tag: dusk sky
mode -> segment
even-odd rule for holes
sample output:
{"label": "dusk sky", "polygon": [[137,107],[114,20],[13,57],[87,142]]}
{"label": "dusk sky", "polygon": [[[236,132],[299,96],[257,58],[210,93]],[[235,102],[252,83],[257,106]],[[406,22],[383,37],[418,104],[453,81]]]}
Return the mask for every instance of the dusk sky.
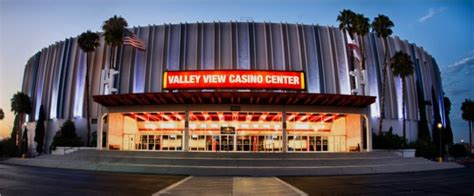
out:
{"label": "dusk sky", "polygon": [[130,26],[145,26],[151,24],[224,21],[239,21],[243,19],[251,18],[256,22],[280,22],[314,24],[337,26],[336,17],[342,9],[350,9],[372,19],[379,14],[388,15],[395,24],[394,35],[422,47],[436,59],[442,72],[444,92],[452,101],[451,119],[455,142],[468,141],[468,129],[467,122],[461,119],[460,104],[467,98],[474,99],[474,76],[474,1],[435,0],[362,0],[354,1],[332,0],[313,1],[295,0],[247,0],[243,1],[205,0],[186,1],[174,0],[161,1],[147,0],[41,0],[0,0],[0,106],[6,113],[5,119],[0,122],[0,137],[10,136],[13,115],[10,111],[10,99],[15,92],[20,91],[25,63],[30,57],[43,48],[69,37],[74,37],[87,30],[100,31],[103,21],[116,14],[125,18]]}

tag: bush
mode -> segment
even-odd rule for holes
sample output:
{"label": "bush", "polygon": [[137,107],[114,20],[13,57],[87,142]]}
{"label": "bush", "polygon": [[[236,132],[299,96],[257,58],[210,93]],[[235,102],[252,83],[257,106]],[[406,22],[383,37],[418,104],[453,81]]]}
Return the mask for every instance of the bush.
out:
{"label": "bush", "polygon": [[452,146],[451,147],[449,150],[450,154],[455,158],[457,158],[464,157],[468,155],[468,152],[466,148],[463,144],[456,144]]}
{"label": "bush", "polygon": [[44,148],[45,130],[45,113],[43,105],[41,105],[40,108],[39,117],[36,126],[35,131],[35,135],[34,140],[37,144],[36,149],[36,151],[40,156],[43,152]]}
{"label": "bush", "polygon": [[416,149],[415,156],[418,157],[423,157],[429,159],[434,159],[437,155],[438,157],[438,152],[436,146],[429,141],[423,140],[419,140],[415,143],[414,144],[414,148]]}
{"label": "bush", "polygon": [[0,156],[10,156],[12,157],[16,155],[16,145],[14,140],[10,138],[9,139],[5,139],[0,141]]}
{"label": "bush", "polygon": [[74,122],[70,120],[67,120],[61,127],[54,137],[54,139],[52,145],[52,149],[54,149],[58,146],[77,147],[82,145],[82,143],[80,139],[76,133],[76,128]]}
{"label": "bush", "polygon": [[[92,147],[97,147],[97,133],[96,131],[92,133],[91,146]],[[104,130],[103,132],[102,139],[102,144],[103,146],[101,147],[106,147],[106,138],[107,134]]]}
{"label": "bush", "polygon": [[388,132],[381,133],[383,134],[381,135],[375,135],[374,133],[373,137],[374,149],[399,149],[403,148],[406,143],[406,139],[405,141],[402,136],[399,136],[395,134],[393,134],[393,130],[391,126]]}

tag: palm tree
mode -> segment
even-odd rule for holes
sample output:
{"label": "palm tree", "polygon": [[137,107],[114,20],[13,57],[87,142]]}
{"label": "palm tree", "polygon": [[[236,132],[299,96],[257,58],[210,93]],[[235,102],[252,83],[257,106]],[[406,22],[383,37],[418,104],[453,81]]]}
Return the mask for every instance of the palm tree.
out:
{"label": "palm tree", "polygon": [[11,99],[11,110],[15,115],[20,117],[18,121],[16,132],[17,137],[16,138],[16,142],[17,150],[20,150],[20,145],[22,137],[21,136],[21,128],[24,121],[24,115],[32,112],[32,104],[31,100],[28,95],[25,94],[21,92],[17,92]]}
{"label": "palm tree", "polygon": [[406,82],[406,77],[411,76],[414,72],[413,62],[411,61],[411,57],[406,53],[402,51],[399,51],[394,54],[390,61],[390,64],[392,71],[394,75],[400,77],[402,81],[402,104],[403,126],[403,134],[404,142],[406,139],[406,124],[405,120],[406,116],[405,112]]}
{"label": "palm tree", "polygon": [[469,144],[470,148],[469,149],[469,153],[471,153],[472,149],[472,121],[474,121],[474,102],[469,99],[466,99],[462,104],[461,108],[462,114],[462,118],[467,121],[468,121],[469,127],[469,139],[470,143]]}
{"label": "palm tree", "polygon": [[449,117],[451,109],[452,104],[449,98],[450,97],[445,96],[443,97],[444,111],[446,119],[446,123],[445,130],[443,133],[443,144],[446,145],[452,145],[453,143],[453,134],[451,126],[450,117]]}
{"label": "palm tree", "polygon": [[372,27],[372,31],[375,32],[378,37],[383,39],[383,45],[384,57],[382,73],[382,81],[381,83],[382,87],[380,97],[381,110],[380,111],[379,134],[380,136],[382,133],[382,128],[383,120],[385,117],[385,95],[387,75],[388,55],[389,55],[388,48],[388,42],[387,37],[389,37],[393,32],[391,28],[395,25],[394,24],[387,16],[383,15],[378,15],[374,20],[371,25]]}
{"label": "palm tree", "polygon": [[366,60],[364,49],[365,48],[364,44],[363,37],[369,33],[370,29],[370,22],[369,18],[367,18],[362,14],[356,14],[354,18],[354,32],[359,36],[357,36],[359,40],[360,46],[359,50],[362,57],[362,60],[361,65],[362,69],[365,69],[365,58]]}
{"label": "palm tree", "polygon": [[4,114],[3,109],[0,108],[0,120],[3,120],[4,118]]}
{"label": "palm tree", "polygon": [[43,153],[44,149],[45,131],[45,123],[44,123],[46,115],[45,112],[43,104],[42,106],[41,104],[39,112],[39,116],[36,124],[34,140],[37,144],[36,148],[36,152],[40,155]]}
{"label": "palm tree", "polygon": [[114,62],[114,58],[116,51],[117,47],[123,44],[123,37],[126,31],[126,28],[128,25],[127,21],[123,18],[119,16],[118,18],[115,14],[114,16],[105,21],[102,27],[104,31],[105,43],[111,46],[110,63],[109,68],[116,68],[116,63]]}
{"label": "palm tree", "polygon": [[99,35],[90,31],[87,31],[83,33],[78,37],[78,42],[79,46],[86,54],[86,62],[85,87],[84,92],[85,98],[86,111],[87,127],[87,142],[86,146],[89,146],[90,142],[90,134],[91,130],[90,126],[90,112],[89,108],[90,96],[90,79],[89,75],[90,71],[90,55],[94,52],[96,47],[100,46],[99,39]]}
{"label": "palm tree", "polygon": [[351,37],[352,38],[354,32],[355,34],[354,24],[354,20],[356,15],[353,11],[344,9],[345,10],[340,11],[340,13],[337,18],[337,20],[339,23],[339,29],[343,31],[347,31]]}
{"label": "palm tree", "polygon": [[[355,29],[355,19],[357,14],[350,10],[345,9],[339,12],[341,13],[337,16],[337,20],[339,23],[339,29],[345,33],[349,34],[351,40],[353,40],[354,34],[356,30]],[[355,65],[354,53],[352,49],[350,50],[350,54],[351,64],[350,69],[352,69],[356,66]],[[353,82],[352,78],[351,80],[351,84]]]}

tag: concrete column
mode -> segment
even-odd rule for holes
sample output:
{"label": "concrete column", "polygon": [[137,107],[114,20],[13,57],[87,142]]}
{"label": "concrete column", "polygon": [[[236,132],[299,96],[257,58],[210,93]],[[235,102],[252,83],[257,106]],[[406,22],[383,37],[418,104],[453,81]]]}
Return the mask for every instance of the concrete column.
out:
{"label": "concrete column", "polygon": [[101,113],[98,120],[97,137],[97,149],[102,150],[103,143],[102,145],[102,143],[104,124],[103,120],[106,115],[107,117],[107,113]]}
{"label": "concrete column", "polygon": [[373,151],[372,150],[372,135],[371,130],[370,121],[368,117],[368,115],[363,115],[363,116],[366,121],[366,136],[367,146],[367,150],[366,148],[367,152]]}
{"label": "concrete column", "polygon": [[189,141],[189,112],[187,109],[185,112],[185,118],[183,138],[184,142],[183,140],[183,151],[187,152],[188,151]]}
{"label": "concrete column", "polygon": [[283,142],[282,146],[283,148],[283,152],[286,153],[288,148],[287,143],[288,145],[287,139],[288,141],[287,136],[287,131],[286,112],[283,111],[282,114],[282,129],[283,133],[282,134],[283,139],[282,143]]}

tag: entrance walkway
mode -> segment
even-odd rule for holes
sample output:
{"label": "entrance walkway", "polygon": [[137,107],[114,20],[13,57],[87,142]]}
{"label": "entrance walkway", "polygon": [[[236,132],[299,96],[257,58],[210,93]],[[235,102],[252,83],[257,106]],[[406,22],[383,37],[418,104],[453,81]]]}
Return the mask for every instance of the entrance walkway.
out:
{"label": "entrance walkway", "polygon": [[154,196],[163,195],[234,195],[240,195],[244,196],[251,195],[291,195],[298,196],[307,195],[307,194],[281,180],[275,177],[212,177],[190,176],[152,195]]}

